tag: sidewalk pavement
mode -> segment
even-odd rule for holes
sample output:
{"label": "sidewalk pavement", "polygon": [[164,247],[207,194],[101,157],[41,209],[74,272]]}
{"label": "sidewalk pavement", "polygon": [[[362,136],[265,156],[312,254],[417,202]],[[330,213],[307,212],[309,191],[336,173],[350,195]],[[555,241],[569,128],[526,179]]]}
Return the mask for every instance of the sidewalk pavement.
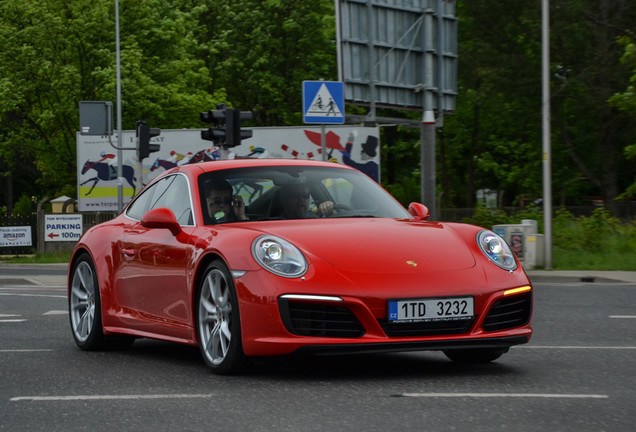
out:
{"label": "sidewalk pavement", "polygon": [[67,283],[67,275],[68,263],[38,264],[21,264],[0,262],[0,286],[5,285],[28,285],[43,286],[66,287]]}
{"label": "sidewalk pavement", "polygon": [[617,282],[632,283],[636,284],[636,271],[608,271],[586,270],[530,270],[526,272],[532,282],[585,282],[589,283],[600,282]]}

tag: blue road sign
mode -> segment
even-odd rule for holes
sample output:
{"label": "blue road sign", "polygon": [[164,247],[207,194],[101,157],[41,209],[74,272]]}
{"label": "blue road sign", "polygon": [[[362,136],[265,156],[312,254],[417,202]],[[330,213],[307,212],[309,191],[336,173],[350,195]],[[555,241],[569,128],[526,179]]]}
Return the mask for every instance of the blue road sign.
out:
{"label": "blue road sign", "polygon": [[344,86],[343,82],[318,81],[303,81],[303,117],[304,123],[327,124],[344,124],[345,120],[344,105]]}

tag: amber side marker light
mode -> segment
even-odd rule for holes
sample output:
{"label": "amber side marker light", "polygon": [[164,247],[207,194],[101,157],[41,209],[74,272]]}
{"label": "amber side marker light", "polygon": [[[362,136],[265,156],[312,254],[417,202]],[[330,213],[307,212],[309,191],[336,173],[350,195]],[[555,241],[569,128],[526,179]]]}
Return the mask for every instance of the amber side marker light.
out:
{"label": "amber side marker light", "polygon": [[504,291],[504,296],[530,291],[533,288],[530,286],[523,286],[525,287],[521,287]]}

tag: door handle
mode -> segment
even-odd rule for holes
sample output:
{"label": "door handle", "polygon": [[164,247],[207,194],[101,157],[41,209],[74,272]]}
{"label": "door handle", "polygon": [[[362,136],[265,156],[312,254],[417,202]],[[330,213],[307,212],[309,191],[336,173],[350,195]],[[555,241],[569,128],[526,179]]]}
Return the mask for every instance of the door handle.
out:
{"label": "door handle", "polygon": [[134,258],[135,254],[135,252],[134,248],[128,247],[122,249],[122,254],[123,252],[124,257],[129,258]]}

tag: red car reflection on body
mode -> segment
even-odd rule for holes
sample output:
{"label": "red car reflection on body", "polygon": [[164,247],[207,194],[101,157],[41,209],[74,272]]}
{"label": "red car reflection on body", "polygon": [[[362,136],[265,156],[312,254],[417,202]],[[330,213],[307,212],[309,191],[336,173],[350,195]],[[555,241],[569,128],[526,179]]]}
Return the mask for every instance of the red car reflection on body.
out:
{"label": "red car reflection on body", "polygon": [[69,266],[68,296],[72,336],[79,347],[88,351],[114,345],[127,346],[137,338],[147,337],[199,346],[205,363],[216,373],[238,372],[250,357],[274,356],[299,352],[332,353],[392,351],[441,350],[453,361],[484,362],[496,359],[514,345],[528,342],[531,336],[532,286],[507,244],[493,232],[471,225],[429,221],[427,207],[414,202],[407,210],[367,176],[347,166],[315,161],[253,159],[209,162],[175,167],[155,179],[114,219],[89,229],[75,246]]}

